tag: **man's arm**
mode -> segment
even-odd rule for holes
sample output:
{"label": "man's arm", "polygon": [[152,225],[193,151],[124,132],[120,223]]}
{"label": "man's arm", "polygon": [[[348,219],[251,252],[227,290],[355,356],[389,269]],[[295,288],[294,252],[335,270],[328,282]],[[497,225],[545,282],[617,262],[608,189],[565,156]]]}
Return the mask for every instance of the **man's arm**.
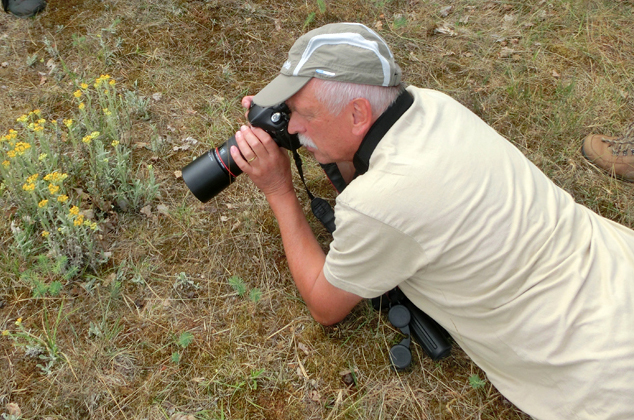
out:
{"label": "man's arm", "polygon": [[325,256],[306,219],[293,187],[289,159],[286,151],[280,149],[267,133],[257,128],[242,127],[235,137],[240,151],[235,148],[231,148],[231,154],[236,163],[251,179],[265,195],[278,222],[285,252],[293,279],[301,295],[315,320],[324,325],[331,325],[342,320],[362,298],[333,286],[326,280],[323,274]]}

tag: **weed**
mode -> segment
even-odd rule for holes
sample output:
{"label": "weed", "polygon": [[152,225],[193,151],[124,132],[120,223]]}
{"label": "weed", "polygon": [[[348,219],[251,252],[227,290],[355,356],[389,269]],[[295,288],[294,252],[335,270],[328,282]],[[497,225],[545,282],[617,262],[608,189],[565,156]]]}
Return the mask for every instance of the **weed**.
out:
{"label": "weed", "polygon": [[479,375],[475,374],[468,377],[470,386],[474,389],[479,389],[483,388],[486,384],[486,381],[480,378]]}
{"label": "weed", "polygon": [[241,277],[237,276],[233,275],[235,276],[231,276],[228,280],[229,284],[238,295],[242,297],[246,292],[247,288],[245,283],[243,279]]}
{"label": "weed", "polygon": [[[180,334],[178,338],[176,339],[176,343],[181,349],[185,349],[192,343],[194,339],[194,335],[190,332],[187,331]],[[182,351],[181,350],[173,352],[171,356],[171,361],[176,364],[180,363],[182,355]]]}
{"label": "weed", "polygon": [[74,277],[78,271],[77,267],[69,267],[66,256],[58,256],[55,260],[47,255],[42,254],[36,257],[36,263],[30,268],[24,271],[20,276],[20,280],[24,282],[32,291],[33,297],[56,296],[59,294],[62,288],[62,281],[67,281]]}
{"label": "weed", "polygon": [[33,358],[36,357],[46,363],[35,365],[47,376],[52,374],[54,366],[63,359],[63,355],[58,346],[57,339],[57,335],[62,316],[64,305],[61,304],[53,324],[49,324],[48,313],[44,312],[42,324],[43,328],[42,334],[32,331],[24,326],[22,318],[18,318],[15,322],[18,331],[12,332],[6,330],[2,332],[2,335],[12,340],[15,346],[24,348],[25,352],[25,356]]}

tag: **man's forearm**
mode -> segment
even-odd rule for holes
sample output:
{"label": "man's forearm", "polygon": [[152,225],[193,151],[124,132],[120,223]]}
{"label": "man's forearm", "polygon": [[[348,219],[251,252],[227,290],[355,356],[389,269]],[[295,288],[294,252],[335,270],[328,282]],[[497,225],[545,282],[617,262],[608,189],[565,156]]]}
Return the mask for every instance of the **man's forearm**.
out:
{"label": "man's forearm", "polygon": [[297,197],[293,190],[287,193],[266,197],[278,221],[282,239],[290,270],[297,287],[310,309],[311,305],[310,294],[317,278],[321,274],[325,260],[325,255],[314,235],[307,221]]}

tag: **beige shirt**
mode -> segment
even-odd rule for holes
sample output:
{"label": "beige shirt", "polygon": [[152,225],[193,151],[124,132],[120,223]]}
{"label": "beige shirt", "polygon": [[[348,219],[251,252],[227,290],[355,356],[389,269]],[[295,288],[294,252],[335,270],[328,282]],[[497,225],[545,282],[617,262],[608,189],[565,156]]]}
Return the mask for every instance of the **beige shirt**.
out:
{"label": "beige shirt", "polygon": [[481,368],[499,391],[525,412],[539,419],[634,419],[634,231],[601,217],[575,202],[570,195],[552,182],[516,148],[466,108],[440,92],[409,87],[416,100],[409,110],[398,120],[374,150],[368,172],[354,180],[338,198],[335,210],[337,227],[323,271],[332,285],[367,298],[378,296],[398,285],[418,307],[438,321]]}

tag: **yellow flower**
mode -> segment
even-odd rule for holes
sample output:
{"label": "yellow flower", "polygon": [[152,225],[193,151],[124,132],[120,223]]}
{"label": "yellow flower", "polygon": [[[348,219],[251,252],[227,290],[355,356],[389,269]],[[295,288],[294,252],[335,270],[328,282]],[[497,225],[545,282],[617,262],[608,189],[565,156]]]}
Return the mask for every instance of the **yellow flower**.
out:
{"label": "yellow flower", "polygon": [[72,206],[70,210],[69,211],[71,215],[78,215],[79,213],[79,208],[76,206]]}
{"label": "yellow flower", "polygon": [[71,119],[64,119],[63,122],[69,129],[72,126],[73,122],[73,120]]}
{"label": "yellow flower", "polygon": [[64,180],[69,176],[66,174],[60,174],[60,173],[56,171],[54,172],[46,175],[43,179],[52,183],[56,183]]}
{"label": "yellow flower", "polygon": [[42,200],[38,203],[38,207],[40,208],[44,208],[48,203],[49,200],[48,199],[44,199]]}
{"label": "yellow flower", "polygon": [[7,336],[11,333],[7,330],[3,330],[5,331],[2,331],[2,335],[5,336]]}
{"label": "yellow flower", "polygon": [[46,159],[47,155],[46,153],[41,153],[38,158],[39,161],[42,161]]}
{"label": "yellow flower", "polygon": [[118,146],[121,143],[117,140],[113,140],[115,141],[112,141],[111,145],[114,147]]}
{"label": "yellow flower", "polygon": [[41,111],[38,109],[37,109],[32,112],[32,113],[38,116],[42,115],[41,114]]}
{"label": "yellow flower", "polygon": [[88,88],[88,84],[84,83],[80,83],[82,84],[80,85],[82,89],[86,89]]}
{"label": "yellow flower", "polygon": [[86,144],[90,144],[90,143],[92,139],[90,135],[88,135],[82,138],[82,142]]}
{"label": "yellow flower", "polygon": [[62,202],[62,203],[67,201],[68,200],[68,196],[66,195],[62,195],[58,196],[57,200],[58,202]]}
{"label": "yellow flower", "polygon": [[95,131],[91,133],[90,136],[93,139],[97,138],[100,134],[100,132],[96,131]]}
{"label": "yellow flower", "polygon": [[85,109],[85,105],[82,101],[82,103],[80,103],[78,107],[80,110],[84,110]]}
{"label": "yellow flower", "polygon": [[17,122],[24,123],[28,120],[28,116],[26,114],[16,119]]}
{"label": "yellow flower", "polygon": [[73,94],[75,98],[80,98],[82,95],[82,91],[80,90],[78,90],[73,93]]}
{"label": "yellow flower", "polygon": [[104,108],[103,111],[104,115],[108,116],[112,115],[111,110],[110,112],[108,108]]}
{"label": "yellow flower", "polygon": [[31,148],[31,145],[29,143],[23,142],[19,142],[17,143],[16,144],[14,150],[18,155],[22,155],[24,152],[30,148]]}
{"label": "yellow flower", "polygon": [[38,132],[43,131],[44,129],[44,127],[40,125],[36,125],[33,129],[33,131]]}
{"label": "yellow flower", "polygon": [[51,184],[50,183],[48,187],[50,194],[54,194],[58,192],[60,188],[58,185]]}
{"label": "yellow flower", "polygon": [[15,325],[18,326],[20,326],[22,322],[22,317],[18,318],[15,322]]}
{"label": "yellow flower", "polygon": [[37,122],[38,124],[42,124],[46,122],[46,120],[42,118],[40,118]]}
{"label": "yellow flower", "polygon": [[2,162],[2,164],[4,167],[8,167],[10,164],[10,162],[6,160]]}
{"label": "yellow flower", "polygon": [[96,230],[97,228],[97,224],[98,223],[94,222],[90,225],[91,230]]}
{"label": "yellow flower", "polygon": [[41,233],[42,237],[48,237],[50,234],[50,232],[46,231],[44,231]]}
{"label": "yellow flower", "polygon": [[33,183],[39,176],[40,175],[36,173],[28,177],[26,181],[28,183]]}
{"label": "yellow flower", "polygon": [[35,184],[31,183],[32,184],[24,184],[22,188],[26,191],[33,191],[35,188]]}
{"label": "yellow flower", "polygon": [[84,221],[84,217],[83,215],[79,215],[74,222],[74,226],[80,226]]}
{"label": "yellow flower", "polygon": [[55,119],[50,121],[52,122],[51,123],[56,126],[57,124],[57,120]]}
{"label": "yellow flower", "polygon": [[109,81],[109,84],[112,86],[114,86],[116,83],[114,79],[113,79]]}
{"label": "yellow flower", "polygon": [[7,155],[11,158],[12,158],[16,157],[16,153],[15,150],[11,150],[7,152]]}

